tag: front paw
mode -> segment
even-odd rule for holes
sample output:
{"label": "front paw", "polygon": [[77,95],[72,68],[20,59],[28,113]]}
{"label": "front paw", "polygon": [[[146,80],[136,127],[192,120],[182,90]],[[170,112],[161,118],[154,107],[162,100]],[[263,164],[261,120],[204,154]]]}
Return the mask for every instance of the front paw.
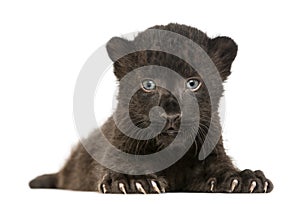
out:
{"label": "front paw", "polygon": [[118,193],[122,194],[137,193],[143,194],[156,193],[164,193],[167,186],[167,183],[165,179],[161,177],[158,177],[154,175],[136,176],[119,174],[115,173],[109,173],[104,175],[103,179],[98,183],[98,191],[102,193]]}
{"label": "front paw", "polygon": [[234,173],[232,172],[227,172],[224,174],[217,176],[209,178],[207,182],[205,184],[206,192],[218,192],[239,193],[237,192],[246,193],[268,193],[272,191],[273,189],[273,185],[271,181],[265,177],[264,173],[261,170],[253,171],[247,169],[243,171]]}

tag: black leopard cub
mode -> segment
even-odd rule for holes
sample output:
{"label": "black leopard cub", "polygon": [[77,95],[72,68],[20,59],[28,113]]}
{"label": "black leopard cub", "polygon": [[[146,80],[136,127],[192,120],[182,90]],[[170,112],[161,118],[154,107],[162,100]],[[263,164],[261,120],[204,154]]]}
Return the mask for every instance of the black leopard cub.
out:
{"label": "black leopard cub", "polygon": [[[226,154],[223,146],[218,108],[219,102],[224,90],[209,92],[208,82],[211,87],[218,86],[213,76],[217,74],[212,70],[208,70],[206,75],[199,74],[193,65],[184,58],[163,50],[164,43],[172,51],[172,47],[192,61],[196,61],[207,55],[216,68],[222,85],[231,72],[231,65],[236,56],[238,48],[235,42],[229,37],[221,37],[209,38],[206,34],[195,28],[174,23],[164,26],[160,25],[152,27],[140,33],[132,40],[116,37],[112,38],[106,45],[108,55],[114,63],[114,72],[119,82],[118,104],[114,114],[118,115],[124,123],[132,122],[138,129],[145,129],[155,124],[155,120],[150,120],[150,112],[153,107],[160,107],[162,112],[153,117],[165,121],[163,129],[152,138],[148,139],[141,139],[146,135],[138,134],[138,138],[132,138],[125,134],[116,123],[114,117],[110,117],[101,128],[101,131],[96,130],[83,142],[79,143],[64,166],[58,173],[39,176],[30,182],[30,188],[47,188],[68,189],[86,191],[98,191],[104,193],[142,193],[185,192],[262,193],[272,192],[273,186],[271,181],[267,179],[262,171],[240,170],[234,166],[231,160]],[[187,148],[184,154],[169,166],[158,171],[151,171],[156,167],[146,162],[139,166],[150,170],[144,174],[131,174],[137,167],[128,165],[128,161],[119,161],[113,164],[116,169],[129,168],[128,173],[116,171],[100,163],[95,157],[103,161],[114,160],[118,155],[111,154],[97,143],[103,135],[115,147],[121,151],[135,156],[152,155],[168,148],[180,133],[182,142],[169,150],[179,152],[183,149]],[[151,30],[167,31],[174,34],[179,35],[201,47],[206,54],[199,56],[187,46],[178,46],[178,41],[172,37],[165,37],[160,41],[154,41]],[[134,79],[141,82],[129,101],[129,105],[124,104],[128,96],[128,87],[133,87],[131,80],[123,81],[128,73],[133,73]],[[191,109],[191,106],[182,107],[180,100],[189,94],[196,98],[197,109]],[[199,159],[199,154],[205,141],[212,141],[213,137],[217,139],[204,159]],[[159,80],[155,75],[155,66],[166,67],[180,76],[182,81],[163,72],[159,75]],[[141,77],[137,70],[142,67],[150,77]],[[184,121],[183,110],[194,115]],[[130,120],[122,119],[125,112],[129,112]],[[92,148],[92,153],[85,148],[84,143],[88,143]],[[159,157],[157,160],[167,163],[168,157]],[[195,113],[198,113],[199,121],[195,127]],[[187,147],[184,141],[191,141],[191,145]],[[138,48],[141,43],[145,45],[143,49]],[[160,86],[164,82],[169,89]],[[213,104],[212,99],[218,102]]]}

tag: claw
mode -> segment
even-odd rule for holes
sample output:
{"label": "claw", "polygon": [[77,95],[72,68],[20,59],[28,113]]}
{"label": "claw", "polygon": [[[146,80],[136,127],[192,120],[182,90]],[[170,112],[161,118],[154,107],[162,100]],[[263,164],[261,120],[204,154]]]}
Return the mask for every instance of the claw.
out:
{"label": "claw", "polygon": [[234,179],[232,182],[230,192],[233,192],[238,184],[239,183],[237,179]]}
{"label": "claw", "polygon": [[124,194],[127,194],[125,187],[126,186],[122,183],[119,183],[119,187],[120,191]]}
{"label": "claw", "polygon": [[156,182],[152,180],[151,179],[151,183],[153,188],[156,192],[160,194],[161,192],[158,187]]}
{"label": "claw", "polygon": [[137,182],[136,185],[137,190],[142,193],[145,194],[147,193],[145,191],[141,184]]}
{"label": "claw", "polygon": [[103,190],[102,192],[101,183],[98,183],[97,188],[97,190],[100,194],[101,192],[104,193]]}
{"label": "claw", "polygon": [[249,192],[252,193],[255,188],[257,184],[256,181],[252,181],[251,185],[250,186]]}
{"label": "claw", "polygon": [[210,184],[211,184],[210,191],[213,192],[214,192],[215,182],[213,179]]}
{"label": "claw", "polygon": [[[107,191],[105,184],[102,184],[102,186],[99,186],[102,190],[103,193],[105,194]],[[101,188],[101,187],[102,187],[103,188]]]}
{"label": "claw", "polygon": [[264,193],[267,193],[268,185],[269,185],[268,182],[265,182],[264,185]]}
{"label": "claw", "polygon": [[104,180],[105,180],[108,175],[106,174],[105,174],[102,179],[102,182],[100,183],[98,183],[97,187],[97,191],[101,193],[101,192],[105,194],[106,192],[107,194],[107,189],[105,185],[106,184],[102,184]]}

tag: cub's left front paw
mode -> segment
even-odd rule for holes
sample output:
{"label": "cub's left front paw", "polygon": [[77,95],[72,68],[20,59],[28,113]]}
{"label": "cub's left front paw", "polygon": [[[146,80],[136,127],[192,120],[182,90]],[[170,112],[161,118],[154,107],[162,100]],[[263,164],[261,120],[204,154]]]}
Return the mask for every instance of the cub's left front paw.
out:
{"label": "cub's left front paw", "polygon": [[210,178],[206,183],[206,191],[211,192],[221,192],[236,193],[240,192],[245,193],[268,193],[272,191],[273,189],[273,185],[271,181],[265,177],[264,173],[261,170],[253,171],[247,169],[247,170],[242,171],[237,173],[228,172],[222,175],[215,177]]}

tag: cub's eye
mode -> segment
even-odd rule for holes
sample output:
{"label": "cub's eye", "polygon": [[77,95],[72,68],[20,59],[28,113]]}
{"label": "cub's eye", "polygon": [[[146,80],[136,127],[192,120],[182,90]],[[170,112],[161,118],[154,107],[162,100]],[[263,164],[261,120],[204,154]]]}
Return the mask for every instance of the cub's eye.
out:
{"label": "cub's eye", "polygon": [[191,90],[192,91],[196,91],[200,88],[201,84],[201,82],[199,80],[195,79],[189,79],[186,84],[187,88]]}
{"label": "cub's eye", "polygon": [[141,84],[144,91],[149,92],[155,89],[156,87],[156,85],[154,81],[149,79],[147,79],[141,82],[143,83]]}

